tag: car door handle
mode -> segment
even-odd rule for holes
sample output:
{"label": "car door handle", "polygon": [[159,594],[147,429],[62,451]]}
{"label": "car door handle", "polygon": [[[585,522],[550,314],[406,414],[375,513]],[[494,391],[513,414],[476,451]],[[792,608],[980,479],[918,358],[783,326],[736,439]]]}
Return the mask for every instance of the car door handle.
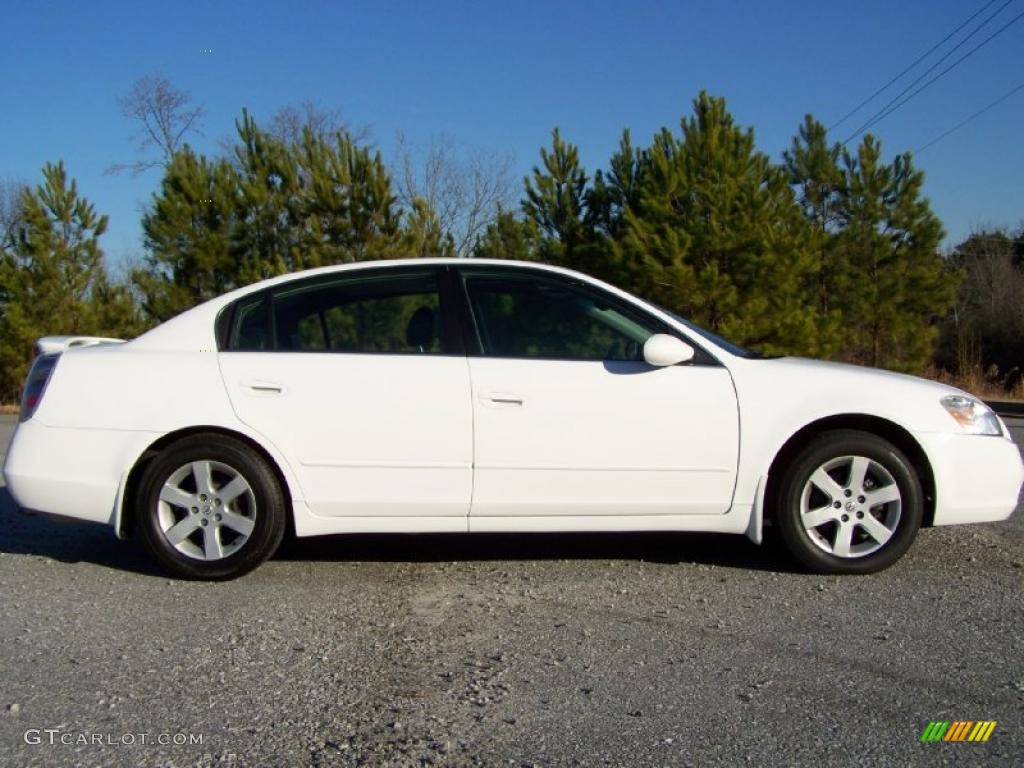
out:
{"label": "car door handle", "polygon": [[282,394],[285,388],[280,384],[275,382],[263,380],[248,380],[243,382],[243,386],[255,392],[271,394]]}
{"label": "car door handle", "polygon": [[522,396],[504,392],[489,392],[481,396],[481,401],[486,405],[510,407],[515,407],[522,406],[524,402]]}

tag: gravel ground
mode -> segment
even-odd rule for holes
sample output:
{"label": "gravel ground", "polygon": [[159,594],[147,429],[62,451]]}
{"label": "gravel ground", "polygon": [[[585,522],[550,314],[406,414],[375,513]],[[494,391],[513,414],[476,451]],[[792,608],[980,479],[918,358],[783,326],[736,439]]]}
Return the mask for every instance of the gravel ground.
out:
{"label": "gravel ground", "polygon": [[[104,527],[23,516],[0,488],[0,765],[166,766],[475,765],[495,766],[916,765],[1021,765],[1024,761],[1024,522],[1021,506],[1007,523],[923,531],[908,556],[888,571],[871,577],[819,577],[796,572],[775,546],[755,547],[742,538],[713,535],[359,536],[290,542],[274,560],[239,581],[221,584],[175,582],[154,571],[135,545],[116,541]],[[989,743],[921,743],[918,738],[930,720],[998,720]],[[163,736],[201,739],[201,745],[160,745]],[[0,420],[0,446],[5,446],[13,423]],[[1018,443],[1024,442],[1023,420],[1014,427]]]}

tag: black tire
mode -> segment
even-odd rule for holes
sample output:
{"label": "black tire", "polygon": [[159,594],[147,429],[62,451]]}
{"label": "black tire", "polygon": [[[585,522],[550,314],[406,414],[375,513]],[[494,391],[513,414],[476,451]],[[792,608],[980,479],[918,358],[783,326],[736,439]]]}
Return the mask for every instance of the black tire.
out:
{"label": "black tire", "polygon": [[[140,480],[136,497],[137,529],[146,549],[167,570],[178,577],[203,580],[227,580],[246,574],[272,556],[281,542],[286,528],[287,507],[283,491],[274,473],[262,456],[242,442],[220,434],[195,434],[174,442],[149,462]],[[160,497],[167,483],[180,476],[185,467],[193,462],[210,467],[210,503],[200,509],[162,503]],[[199,521],[192,532],[179,546],[193,552],[182,552],[168,538],[169,528],[175,520],[184,524],[183,531],[195,521]],[[224,507],[217,495],[218,490],[231,494],[226,479],[240,477],[248,484],[245,491]],[[218,555],[223,548],[224,555],[213,559],[202,559],[207,533],[215,536]],[[220,512],[227,518],[244,522],[248,532],[243,534],[222,520]],[[191,481],[185,476],[181,483],[198,497],[198,471]],[[216,533],[211,526],[221,528]]]}
{"label": "black tire", "polygon": [[[821,434],[808,443],[793,459],[783,473],[777,497],[776,519],[785,547],[807,569],[822,574],[864,574],[877,572],[890,566],[909,549],[920,527],[923,515],[923,494],[920,481],[911,463],[897,447],[874,434],[853,430],[836,430]],[[866,457],[868,469],[865,482],[860,485],[871,490],[862,492],[849,488],[855,457]],[[835,515],[836,519],[808,529],[802,508],[805,488],[808,494],[808,508],[823,514]],[[834,462],[827,479],[835,480],[835,494],[826,493],[811,483],[811,475]],[[871,494],[894,484],[899,491],[899,500],[870,507]],[[832,550],[842,550],[844,545],[839,543],[841,532],[848,532],[849,554],[837,555]],[[882,523],[890,532],[888,540],[878,543],[886,535],[874,522]],[[872,537],[867,526],[868,522],[881,535]],[[866,516],[874,517],[875,521],[865,521]]]}

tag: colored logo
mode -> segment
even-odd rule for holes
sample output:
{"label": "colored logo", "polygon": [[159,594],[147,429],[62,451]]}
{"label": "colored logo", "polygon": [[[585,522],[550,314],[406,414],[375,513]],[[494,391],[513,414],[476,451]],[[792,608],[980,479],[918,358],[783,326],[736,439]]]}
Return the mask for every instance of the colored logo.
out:
{"label": "colored logo", "polygon": [[931,721],[921,735],[920,741],[927,742],[945,741],[950,742],[960,742],[964,741],[981,742],[987,741],[997,725],[997,721]]}

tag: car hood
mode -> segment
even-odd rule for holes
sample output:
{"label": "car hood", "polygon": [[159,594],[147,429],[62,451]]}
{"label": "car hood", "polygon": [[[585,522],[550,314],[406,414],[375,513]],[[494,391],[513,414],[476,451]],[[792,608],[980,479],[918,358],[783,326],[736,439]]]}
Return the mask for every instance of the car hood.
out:
{"label": "car hood", "polygon": [[969,394],[946,384],[912,375],[881,369],[845,363],[795,357],[779,357],[751,361],[771,369],[778,374],[789,376],[807,377],[809,383],[833,383],[839,381],[854,383],[860,386],[874,385],[894,388],[897,391],[913,390],[919,392],[930,391],[943,396],[950,394]]}

